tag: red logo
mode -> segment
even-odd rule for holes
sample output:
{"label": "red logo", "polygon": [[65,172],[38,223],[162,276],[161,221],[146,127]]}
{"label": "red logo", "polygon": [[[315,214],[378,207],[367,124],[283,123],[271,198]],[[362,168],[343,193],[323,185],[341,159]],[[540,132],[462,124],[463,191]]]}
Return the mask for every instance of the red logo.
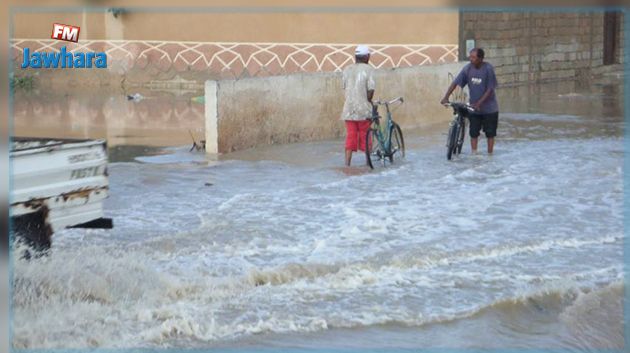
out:
{"label": "red logo", "polygon": [[52,31],[51,39],[55,39],[59,40],[72,42],[77,43],[79,38],[80,27],[76,26],[54,23]]}

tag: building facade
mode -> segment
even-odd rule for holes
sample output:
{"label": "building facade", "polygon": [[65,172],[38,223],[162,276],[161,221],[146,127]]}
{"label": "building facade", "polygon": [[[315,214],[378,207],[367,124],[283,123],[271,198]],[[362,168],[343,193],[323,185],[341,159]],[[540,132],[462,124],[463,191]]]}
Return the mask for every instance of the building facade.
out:
{"label": "building facade", "polygon": [[502,11],[470,12],[462,12],[460,16],[459,58],[464,60],[471,45],[485,48],[487,61],[493,64],[500,82],[509,83],[522,83],[564,79],[575,79],[586,78],[597,72],[608,68],[618,70],[624,62],[624,17],[622,12],[602,11],[569,11],[565,12],[551,11],[506,12]]}

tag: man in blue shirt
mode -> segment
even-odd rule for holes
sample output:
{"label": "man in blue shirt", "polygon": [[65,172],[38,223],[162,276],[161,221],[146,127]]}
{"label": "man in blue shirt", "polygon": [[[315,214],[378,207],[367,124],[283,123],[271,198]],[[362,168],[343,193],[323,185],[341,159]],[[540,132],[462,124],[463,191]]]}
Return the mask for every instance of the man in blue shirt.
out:
{"label": "man in blue shirt", "polygon": [[475,48],[470,51],[469,59],[470,63],[465,66],[458,75],[450,86],[441,102],[443,104],[448,103],[448,99],[458,84],[461,87],[468,85],[470,97],[469,102],[475,111],[469,114],[470,126],[471,148],[473,153],[477,152],[478,137],[482,128],[487,138],[487,150],[490,155],[493,151],[494,143],[498,122],[498,104],[496,99],[495,90],[497,86],[497,82],[494,69],[489,63],[484,62],[485,52],[480,48]]}

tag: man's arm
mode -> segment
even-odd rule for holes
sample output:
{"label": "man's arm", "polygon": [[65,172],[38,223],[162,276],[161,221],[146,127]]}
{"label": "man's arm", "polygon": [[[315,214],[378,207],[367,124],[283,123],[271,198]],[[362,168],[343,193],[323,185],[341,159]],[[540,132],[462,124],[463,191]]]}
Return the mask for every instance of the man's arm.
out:
{"label": "man's arm", "polygon": [[441,104],[445,104],[448,103],[449,99],[450,96],[455,89],[457,85],[455,82],[453,82],[448,89],[445,95],[441,101]]}
{"label": "man's arm", "polygon": [[367,92],[367,98],[368,102],[372,103],[372,101],[376,85],[375,80],[373,76],[373,71],[371,68],[368,72],[368,77],[366,82],[367,88],[366,86]]}
{"label": "man's arm", "polygon": [[466,72],[467,72],[470,64],[467,64],[460,72],[450,85],[445,95],[441,101],[441,104],[445,104],[448,103],[449,98],[452,93],[458,85],[463,88],[466,84],[467,80],[467,76]]}
{"label": "man's arm", "polygon": [[475,110],[479,110],[481,106],[486,99],[491,95],[494,90],[494,87],[488,87],[484,94],[478,101],[473,104],[472,105]]}

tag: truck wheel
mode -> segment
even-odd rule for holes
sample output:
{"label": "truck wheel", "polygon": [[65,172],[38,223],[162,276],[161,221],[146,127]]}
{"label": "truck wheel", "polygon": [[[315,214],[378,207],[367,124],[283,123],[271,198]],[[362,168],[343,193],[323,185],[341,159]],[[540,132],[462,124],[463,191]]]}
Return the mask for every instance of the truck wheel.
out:
{"label": "truck wheel", "polygon": [[46,254],[50,249],[51,245],[52,229],[46,221],[48,210],[45,206],[35,212],[11,218],[11,228],[14,244],[21,243],[25,244],[29,249],[25,250],[24,253],[18,255],[29,260],[32,256],[39,257]]}

